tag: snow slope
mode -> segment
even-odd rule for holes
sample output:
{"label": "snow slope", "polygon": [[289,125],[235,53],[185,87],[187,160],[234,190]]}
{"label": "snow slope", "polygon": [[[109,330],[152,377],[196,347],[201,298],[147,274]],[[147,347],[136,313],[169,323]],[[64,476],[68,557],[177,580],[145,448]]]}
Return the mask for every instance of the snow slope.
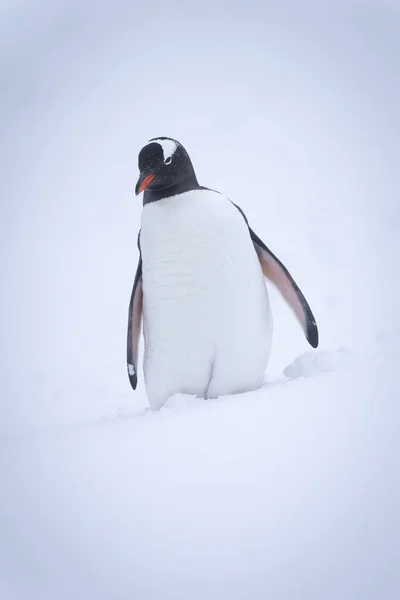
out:
{"label": "snow slope", "polygon": [[[1,580],[4,590],[13,590],[19,599],[87,598],[110,599],[266,599],[397,599],[400,581],[398,568],[400,529],[397,509],[400,504],[398,458],[398,400],[393,393],[400,362],[398,357],[372,360],[348,371],[288,383],[281,380],[257,392],[208,402],[177,395],[161,413],[141,411],[115,419],[104,419],[16,439],[3,446],[0,463],[3,489],[0,500],[2,531],[0,543]],[[1,597],[12,598],[8,591]]]}
{"label": "snow slope", "polygon": [[[398,344],[400,289],[397,274],[400,257],[399,150],[400,60],[399,11],[395,2],[259,0],[205,3],[163,2],[46,2],[3,2],[0,9],[0,172],[0,272],[0,598],[7,600],[210,598],[390,600],[399,598],[399,539]],[[126,378],[125,351],[127,308],[137,260],[136,240],[141,208],[132,191],[137,177],[136,154],[146,140],[161,135],[176,137],[187,146],[201,183],[224,193],[243,208],[256,232],[291,271],[314,311],[321,333],[321,354],[310,356],[301,330],[276,293],[270,291],[275,332],[267,385],[257,393],[206,402],[176,396],[160,414],[149,413],[142,380],[134,395]]]}

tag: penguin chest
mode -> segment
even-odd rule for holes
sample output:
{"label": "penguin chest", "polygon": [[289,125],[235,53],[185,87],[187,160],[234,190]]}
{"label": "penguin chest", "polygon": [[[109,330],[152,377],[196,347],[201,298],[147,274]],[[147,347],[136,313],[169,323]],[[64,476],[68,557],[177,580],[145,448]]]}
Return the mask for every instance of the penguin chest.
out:
{"label": "penguin chest", "polygon": [[260,266],[244,220],[235,207],[222,195],[206,190],[189,192],[146,205],[143,210],[141,233],[141,248],[143,264],[143,308],[147,358],[172,361],[197,361],[209,364],[217,354],[232,352],[232,345],[242,351],[241,346],[254,343],[254,338],[265,337],[269,309],[268,298]]}

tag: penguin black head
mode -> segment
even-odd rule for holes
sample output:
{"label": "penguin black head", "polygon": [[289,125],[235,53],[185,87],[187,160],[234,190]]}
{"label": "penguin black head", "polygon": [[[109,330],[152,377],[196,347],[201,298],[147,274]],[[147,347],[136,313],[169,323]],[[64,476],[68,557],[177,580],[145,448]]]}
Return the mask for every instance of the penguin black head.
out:
{"label": "penguin black head", "polygon": [[178,141],[167,137],[152,138],[140,151],[138,159],[140,174],[135,190],[136,195],[144,191],[143,205],[155,201],[191,190],[199,188],[194,169],[187,151]]}

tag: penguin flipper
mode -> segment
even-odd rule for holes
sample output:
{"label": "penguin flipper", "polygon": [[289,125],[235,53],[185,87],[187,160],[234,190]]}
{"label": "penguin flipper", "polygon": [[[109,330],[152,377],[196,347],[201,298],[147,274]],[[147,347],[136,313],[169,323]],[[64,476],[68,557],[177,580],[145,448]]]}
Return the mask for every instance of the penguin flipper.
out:
{"label": "penguin flipper", "polygon": [[127,347],[127,367],[129,379],[132,387],[135,390],[137,386],[138,374],[137,376],[138,352],[142,319],[143,299],[142,276],[142,259],[140,255],[139,259],[130,300],[128,316]]}
{"label": "penguin flipper", "polygon": [[313,348],[318,348],[319,338],[317,325],[313,314],[310,307],[301,291],[287,269],[256,234],[250,227],[247,217],[241,208],[237,204],[231,203],[236,207],[243,217],[246,223],[263,271],[264,276],[272,282],[279,290],[295,314],[305,334],[307,340]]}
{"label": "penguin flipper", "polygon": [[271,281],[278,289],[295,314],[305,334],[307,341],[315,349],[318,345],[319,338],[317,325],[312,311],[303,294],[287,269],[281,262],[269,249],[249,226],[249,231],[265,277]]}

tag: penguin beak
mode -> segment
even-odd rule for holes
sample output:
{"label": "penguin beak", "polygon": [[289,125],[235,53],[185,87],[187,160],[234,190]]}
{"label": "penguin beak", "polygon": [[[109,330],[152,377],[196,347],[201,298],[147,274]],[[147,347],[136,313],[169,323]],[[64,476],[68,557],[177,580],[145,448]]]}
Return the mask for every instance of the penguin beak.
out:
{"label": "penguin beak", "polygon": [[155,177],[155,174],[149,174],[141,173],[135,188],[135,194],[137,195],[144,191]]}

